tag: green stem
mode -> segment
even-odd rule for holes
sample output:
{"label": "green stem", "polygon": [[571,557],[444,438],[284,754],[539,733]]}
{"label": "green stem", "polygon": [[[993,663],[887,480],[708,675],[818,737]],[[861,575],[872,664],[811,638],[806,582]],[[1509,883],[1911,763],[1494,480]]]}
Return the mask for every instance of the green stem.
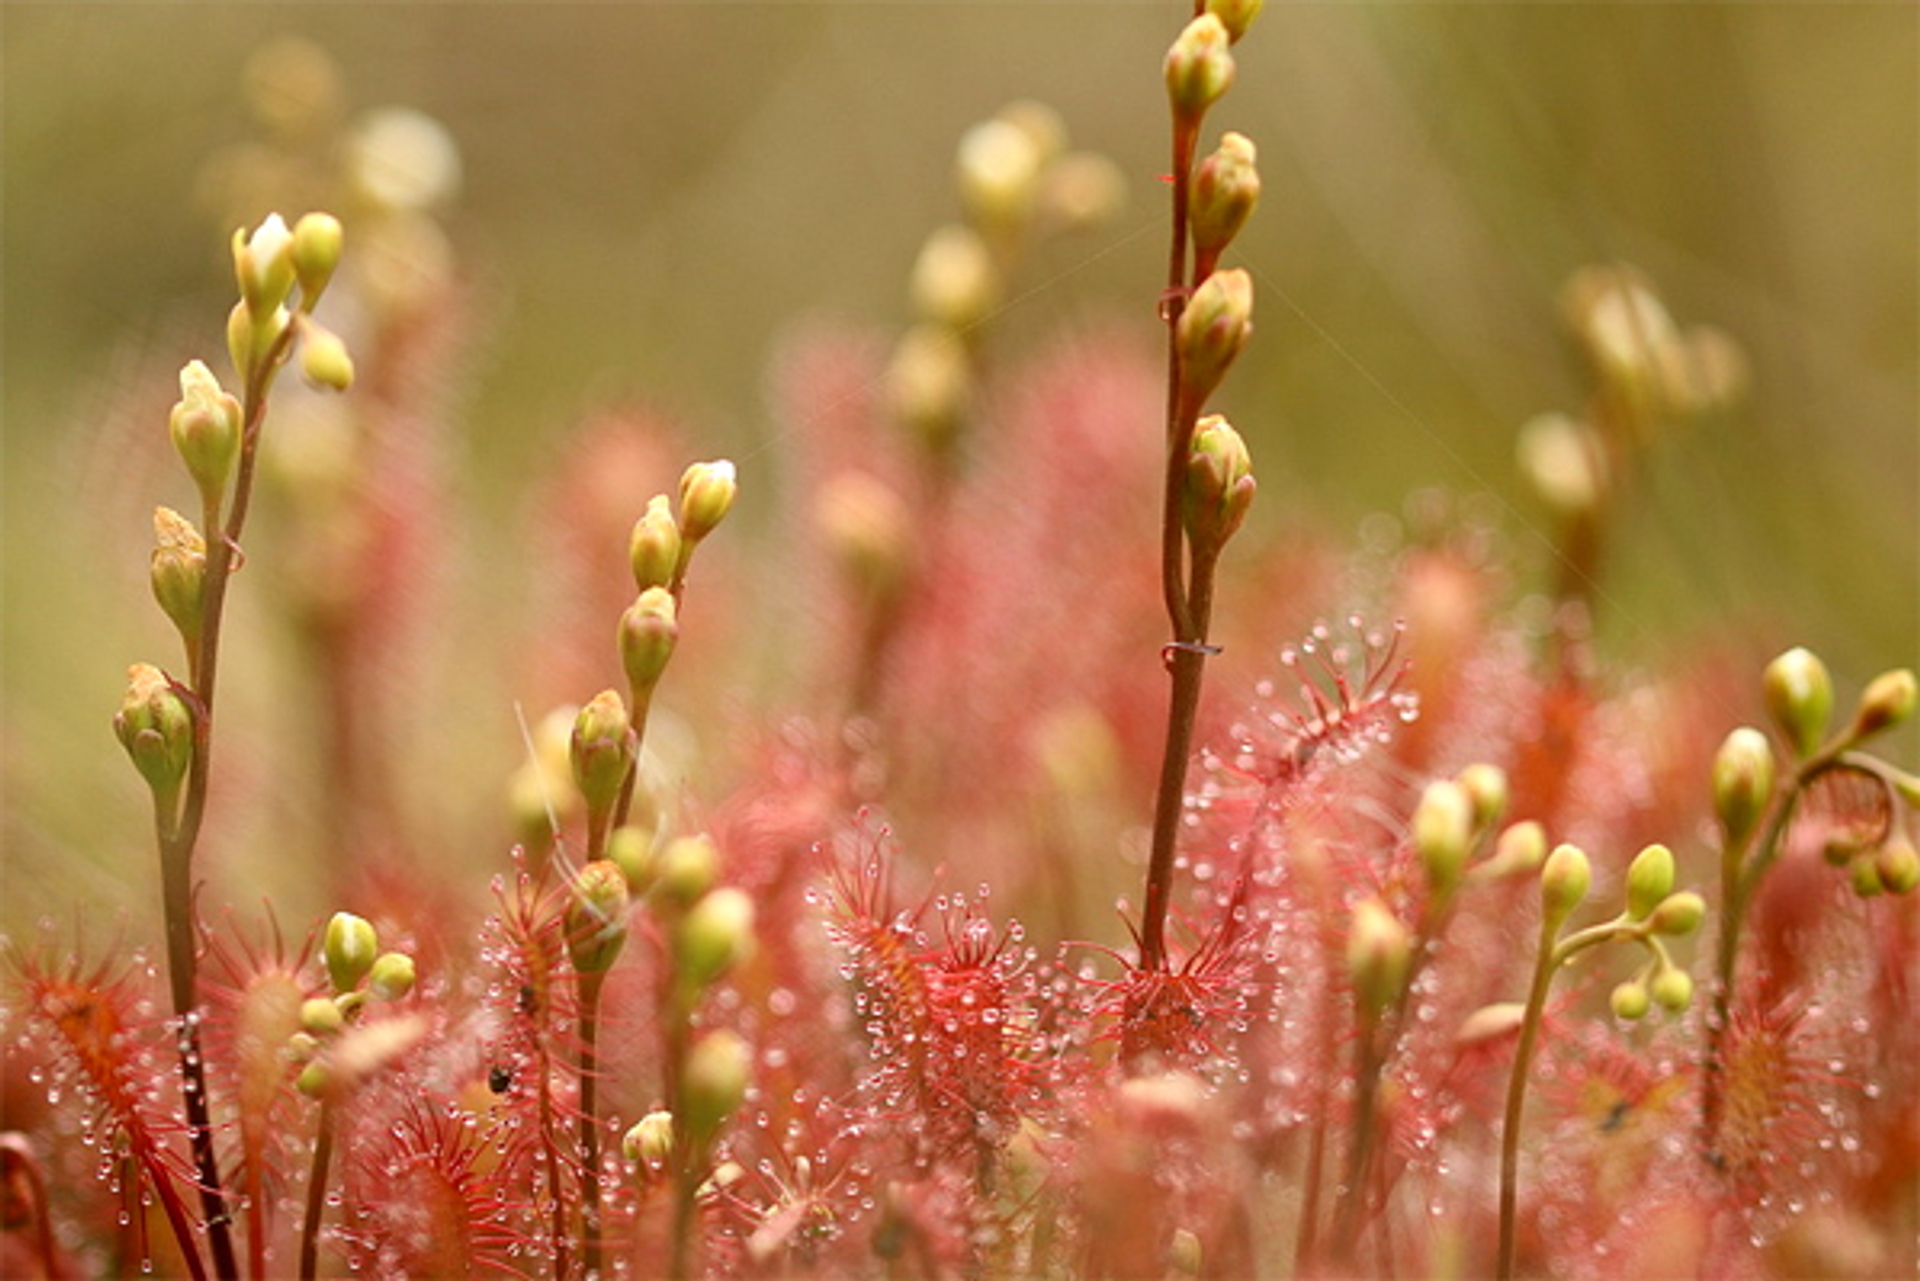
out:
{"label": "green stem", "polygon": [[299,1274],[301,1281],[312,1281],[317,1273],[318,1238],[324,1215],[331,1157],[337,1124],[335,1103],[330,1097],[321,1101],[308,1186],[300,1249]]}
{"label": "green stem", "polygon": [[1518,1152],[1523,1108],[1531,1063],[1552,977],[1559,962],[1554,944],[1559,923],[1547,917],[1542,922],[1534,973],[1517,1042],[1508,1088],[1503,1123],[1500,1172],[1498,1281],[1511,1281],[1515,1262]]}

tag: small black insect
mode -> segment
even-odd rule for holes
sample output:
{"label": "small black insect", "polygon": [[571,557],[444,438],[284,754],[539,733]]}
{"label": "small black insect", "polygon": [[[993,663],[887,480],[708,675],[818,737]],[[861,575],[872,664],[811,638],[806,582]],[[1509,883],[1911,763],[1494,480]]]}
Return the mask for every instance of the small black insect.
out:
{"label": "small black insect", "polygon": [[488,1076],[488,1086],[495,1095],[505,1094],[512,1086],[512,1070],[506,1066],[496,1065],[489,1069]]}

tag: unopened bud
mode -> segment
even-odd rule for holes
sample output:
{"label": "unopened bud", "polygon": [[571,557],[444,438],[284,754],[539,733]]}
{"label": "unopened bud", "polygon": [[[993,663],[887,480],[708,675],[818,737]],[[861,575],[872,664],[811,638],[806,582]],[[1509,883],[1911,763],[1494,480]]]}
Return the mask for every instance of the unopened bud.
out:
{"label": "unopened bud", "polygon": [[971,228],[957,224],[940,227],[927,237],[910,275],[910,296],[917,315],[961,335],[985,321],[999,302],[1001,290],[999,273],[983,238]]}
{"label": "unopened bud", "polygon": [[626,1131],[622,1144],[623,1152],[629,1162],[651,1166],[663,1165],[672,1157],[674,1143],[674,1121],[672,1113],[663,1109],[657,1109],[648,1113]]}
{"label": "unopened bud", "polygon": [[1609,481],[1605,443],[1590,425],[1555,412],[1536,416],[1521,427],[1515,447],[1521,473],[1543,499],[1562,516],[1582,516],[1596,511],[1606,493]]}
{"label": "unopened bud", "polygon": [[154,515],[156,545],[150,560],[150,582],[155,599],[179,632],[190,650],[196,646],[201,631],[206,565],[206,543],[192,523],[170,508],[159,507]]}
{"label": "unopened bud", "polygon": [[1410,962],[1410,941],[1407,929],[1383,902],[1375,898],[1367,898],[1354,905],[1349,934],[1347,954],[1350,979],[1362,1010],[1370,1016],[1383,1012],[1401,992]]}
{"label": "unopened bud", "polygon": [[820,488],[814,507],[815,520],[837,564],[866,599],[888,600],[909,571],[914,515],[893,487],[863,471],[846,471],[831,478]]}
{"label": "unopened bud", "polygon": [[655,861],[654,895],[681,908],[689,907],[711,888],[718,874],[719,852],[709,835],[701,834],[677,838],[668,843]]}
{"label": "unopened bud", "polygon": [[657,870],[650,835],[637,826],[624,825],[613,830],[608,837],[606,857],[620,869],[626,881],[631,895],[645,894],[651,887]]}
{"label": "unopened bud", "polygon": [[1769,663],[1763,675],[1763,688],[1768,709],[1799,757],[1809,757],[1817,750],[1826,733],[1833,705],[1833,689],[1827,668],[1818,657],[1805,648],[1796,647],[1781,654]]}
{"label": "unopened bud", "polygon": [[1231,41],[1236,43],[1243,38],[1264,7],[1264,0],[1207,0],[1205,10],[1219,19],[1225,28]]}
{"label": "unopened bud", "polygon": [[237,399],[225,391],[205,364],[195,359],[184,367],[180,375],[181,397],[170,412],[169,427],[172,443],[208,506],[218,505],[241,449],[242,409]]}
{"label": "unopened bud", "polygon": [[346,993],[355,990],[368,975],[380,954],[376,931],[370,922],[352,913],[338,911],[329,921],[323,937],[323,956],[330,980],[336,993]]}
{"label": "unopened bud", "polygon": [[1772,794],[1774,775],[1773,750],[1765,735],[1753,727],[1738,727],[1729,733],[1715,757],[1711,775],[1714,806],[1730,850],[1741,846],[1758,825]]}
{"label": "unopened bud", "polygon": [[368,972],[368,991],[377,999],[388,1001],[400,1001],[413,990],[416,980],[416,965],[412,956],[398,952],[388,952],[379,955]]}
{"label": "unopened bud", "polygon": [[704,895],[686,912],[674,934],[674,957],[677,975],[693,990],[705,989],[753,952],[754,904],[747,892],[734,887],[721,887]]}
{"label": "unopened bud", "polygon": [[679,567],[682,545],[680,530],[672,514],[670,500],[662,493],[650,499],[644,513],[634,524],[629,541],[629,561],[637,591],[643,592],[654,587],[670,587]]}
{"label": "unopened bud", "polygon": [[1202,403],[1220,383],[1226,371],[1244,347],[1251,332],[1252,280],[1246,271],[1238,268],[1214,272],[1194,290],[1177,322],[1176,339],[1183,391],[1193,405]]}
{"label": "unopened bud", "polygon": [[164,803],[175,797],[193,759],[194,716],[169,677],[157,667],[143,663],[130,666],[123,702],[113,721],[114,731],[154,795]]}
{"label": "unopened bud", "polygon": [[1240,527],[1254,497],[1256,483],[1252,475],[1250,457],[1242,438],[1222,415],[1208,415],[1197,423],[1188,460],[1185,511],[1187,528],[1196,543],[1219,547]]}
{"label": "unopened bud", "polygon": [[1691,1001],[1694,989],[1693,979],[1686,971],[1666,964],[1655,973],[1648,986],[1648,990],[1653,1002],[1668,1011],[1676,1013],[1685,1009]]}
{"label": "unopened bud", "polygon": [[1705,917],[1706,905],[1704,898],[1695,891],[1681,891],[1669,895],[1657,905],[1647,919],[1648,928],[1655,934],[1670,936],[1684,936],[1697,930]]}
{"label": "unopened bud", "polygon": [[658,683],[672,655],[678,637],[677,612],[672,594],[664,587],[646,589],[623,615],[620,624],[618,642],[625,674],[637,698],[649,694]]}
{"label": "unopened bud", "polygon": [[573,885],[573,899],[565,919],[570,958],[576,971],[583,974],[603,973],[610,968],[624,945],[628,929],[627,920],[630,900],[625,876],[611,860],[599,859],[585,864]]}
{"label": "unopened bud", "polygon": [[303,325],[300,347],[300,363],[303,376],[314,386],[343,392],[350,388],[354,379],[354,367],[344,342],[336,334],[313,321],[307,319]]}
{"label": "unopened bud", "polygon": [[292,256],[293,236],[280,215],[273,212],[250,235],[241,228],[234,233],[232,247],[236,277],[243,299],[256,317],[273,312],[286,302],[295,281],[295,270]]}
{"label": "unopened bud", "polygon": [[683,474],[680,485],[679,527],[683,542],[697,543],[717,528],[730,510],[737,492],[736,468],[730,460],[692,463]]}
{"label": "unopened bud", "polygon": [[1216,150],[1197,166],[1192,179],[1190,203],[1190,228],[1195,249],[1208,264],[1237,236],[1257,205],[1261,190],[1254,144],[1242,134],[1232,131],[1223,134]]}
{"label": "unopened bud", "polygon": [[570,742],[570,761],[574,780],[586,802],[590,814],[602,814],[612,811],[636,757],[638,742],[624,702],[618,692],[605,689],[584,706],[576,718]]}
{"label": "unopened bud", "polygon": [[1171,105],[1176,118],[1195,125],[1203,115],[1230,88],[1235,76],[1235,64],[1229,49],[1232,37],[1220,17],[1207,13],[1192,20],[1171,45],[1165,60],[1164,73]]}
{"label": "unopened bud", "polygon": [[311,1036],[325,1036],[338,1031],[344,1025],[345,1017],[340,1007],[334,1000],[323,997],[315,997],[302,1002],[299,1012],[300,1027]]}
{"label": "unopened bud", "polygon": [[338,265],[343,247],[344,231],[338,219],[324,212],[309,212],[298,220],[293,230],[290,254],[296,281],[301,291],[302,307],[310,311],[325,289]]}
{"label": "unopened bud", "polygon": [[1476,832],[1489,831],[1505,814],[1509,800],[1509,783],[1505,771],[1490,763],[1478,762],[1466,766],[1456,778],[1456,782],[1463,788],[1472,804],[1474,828]]}
{"label": "unopened bud", "polygon": [[1493,853],[1478,872],[1490,877],[1533,873],[1539,869],[1547,858],[1548,846],[1545,828],[1538,821],[1526,820],[1509,825],[1496,839]]}
{"label": "unopened bud", "polygon": [[887,402],[895,417],[933,454],[944,453],[956,439],[972,393],[972,369],[965,345],[952,330],[940,324],[924,323],[910,328],[897,344],[885,374]]}
{"label": "unopened bud", "polygon": [[1627,876],[1626,909],[1628,919],[1636,921],[1646,919],[1672,891],[1676,873],[1674,856],[1666,845],[1650,844],[1639,853],[1630,865]]}
{"label": "unopened bud", "polygon": [[1610,995],[1610,1006],[1615,1016],[1623,1020],[1633,1021],[1645,1017],[1650,1007],[1650,995],[1647,986],[1638,980],[1629,980],[1615,986]]}
{"label": "unopened bud", "polygon": [[1552,851],[1541,870],[1541,883],[1543,910],[1547,920],[1557,928],[1585,899],[1591,886],[1591,865],[1585,852],[1573,844],[1561,844]]}
{"label": "unopened bud", "polygon": [[[1042,149],[1041,129],[1031,130],[1003,116],[974,125],[960,138],[954,174],[963,209],[978,227],[1013,230],[1025,223],[1032,210],[1040,174],[1049,156]],[[1057,115],[1053,125],[1059,130]]]}
{"label": "unopened bud", "polygon": [[707,1141],[737,1109],[744,1098],[751,1071],[751,1052],[746,1042],[732,1030],[720,1029],[707,1034],[694,1044],[687,1056],[681,1079],[681,1106],[688,1129],[698,1143]]}
{"label": "unopened bud", "polygon": [[1850,885],[1854,893],[1861,898],[1876,897],[1886,892],[1887,887],[1880,875],[1876,854],[1872,851],[1860,851],[1853,856],[1847,866]]}
{"label": "unopened bud", "polygon": [[1896,669],[1884,673],[1874,679],[1863,692],[1848,735],[1849,741],[1857,743],[1901,724],[1911,717],[1920,698],[1920,686],[1913,671],[1908,669]]}
{"label": "unopened bud", "polygon": [[1889,893],[1903,896],[1920,884],[1920,853],[1904,833],[1896,832],[1883,842],[1875,854],[1874,861],[1878,878]]}
{"label": "unopened bud", "polygon": [[1457,1046],[1480,1045],[1518,1032],[1525,1019],[1526,1005],[1520,1002],[1497,1002],[1480,1007],[1466,1017],[1455,1032],[1454,1041]]}
{"label": "unopened bud", "polygon": [[1430,783],[1423,791],[1412,818],[1412,839],[1434,894],[1444,899],[1461,883],[1472,846],[1475,826],[1472,799],[1458,782],[1442,780]]}

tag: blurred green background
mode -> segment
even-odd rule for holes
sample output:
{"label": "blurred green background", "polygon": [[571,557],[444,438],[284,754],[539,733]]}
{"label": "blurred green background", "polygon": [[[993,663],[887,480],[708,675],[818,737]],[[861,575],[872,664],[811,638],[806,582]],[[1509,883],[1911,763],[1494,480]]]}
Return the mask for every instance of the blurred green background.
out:
{"label": "blurred green background", "polygon": [[[240,86],[248,55],[277,36],[305,36],[338,61],[349,111],[403,103],[440,119],[462,151],[464,188],[446,223],[483,306],[476,353],[461,365],[457,481],[480,565],[511,563],[510,516],[563,430],[598,402],[643,396],[699,427],[699,453],[752,456],[769,431],[763,372],[777,337],[812,312],[903,325],[906,274],[928,229],[955,214],[950,168],[958,134],[1011,99],[1031,96],[1058,108],[1078,145],[1108,154],[1129,178],[1130,204],[1111,226],[1047,247],[997,328],[1010,347],[1076,323],[1134,324],[1149,342],[1165,254],[1163,52],[1185,15],[1180,4],[4,4],[4,56],[4,634],[5,923],[136,901],[149,894],[145,802],[107,727],[129,661],[174,652],[143,585],[149,507],[185,492],[116,494],[101,464],[103,420],[130,395],[167,405],[181,354],[215,353],[229,296],[226,233],[203,199],[208,158],[255,135]],[[1555,291],[1583,263],[1624,259],[1648,271],[1680,323],[1712,322],[1740,342],[1753,368],[1746,408],[1661,449],[1623,516],[1603,630],[1618,654],[1639,661],[1721,626],[1809,643],[1854,679],[1920,656],[1920,19],[1910,4],[1270,4],[1208,129],[1237,128],[1259,144],[1265,202],[1233,258],[1257,273],[1259,334],[1227,397],[1260,465],[1263,511],[1309,512],[1339,534],[1424,486],[1492,495],[1524,556],[1540,556],[1544,516],[1512,464],[1515,428],[1542,410],[1579,408],[1587,387],[1555,315]],[[476,710],[506,769],[519,749],[502,710]],[[492,607],[508,617],[523,607],[506,589]]]}

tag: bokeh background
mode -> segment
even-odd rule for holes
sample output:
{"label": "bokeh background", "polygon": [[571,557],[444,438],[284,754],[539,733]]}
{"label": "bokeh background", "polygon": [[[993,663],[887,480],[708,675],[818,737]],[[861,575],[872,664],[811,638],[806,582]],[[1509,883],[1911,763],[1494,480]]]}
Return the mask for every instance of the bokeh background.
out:
{"label": "bokeh background", "polygon": [[[1150,344],[1165,252],[1163,50],[1184,17],[1179,4],[26,4],[1,6],[4,552],[0,715],[6,927],[47,915],[108,920],[153,896],[145,800],[108,728],[128,662],[174,652],[143,583],[152,503],[187,504],[185,485],[117,468],[129,430],[162,435],[179,363],[216,352],[230,294],[221,167],[262,136],[247,90],[249,59],[270,42],[299,36],[332,57],[346,115],[401,104],[437,118],[460,151],[460,191],[439,213],[474,308],[450,401],[457,428],[450,466],[465,576],[452,653],[491,675],[490,629],[519,630],[537,597],[514,537],[526,490],[576,423],[605,403],[646,401],[683,423],[698,456],[736,455],[748,478],[770,451],[765,369],[783,336],[813,315],[897,327],[907,320],[906,277],[928,229],[955,215],[951,159],[961,131],[1015,98],[1051,103],[1079,145],[1108,155],[1128,181],[1128,204],[1103,228],[1046,245],[994,326],[1008,351],[1073,326],[1131,326]],[[1718,325],[1743,347],[1752,375],[1744,406],[1657,449],[1621,517],[1601,636],[1625,662],[1653,662],[1716,631],[1810,644],[1855,678],[1920,657],[1920,19],[1909,4],[1270,4],[1214,121],[1258,142],[1266,199],[1234,257],[1259,278],[1258,335],[1227,396],[1261,469],[1261,520],[1283,512],[1345,536],[1424,489],[1481,497],[1526,556],[1543,556],[1547,519],[1514,466],[1514,432],[1540,411],[1578,409],[1588,389],[1556,315],[1555,293],[1581,264],[1625,260],[1647,272],[1680,322]],[[453,812],[485,810],[520,752],[509,696],[478,679],[432,714],[479,750],[443,788]],[[259,832],[260,865],[219,887],[242,903],[273,891],[306,845],[299,831]],[[295,891],[287,915],[299,921],[330,908]],[[748,512],[743,557],[771,531]],[[448,838],[481,842],[493,828],[476,819]]]}

